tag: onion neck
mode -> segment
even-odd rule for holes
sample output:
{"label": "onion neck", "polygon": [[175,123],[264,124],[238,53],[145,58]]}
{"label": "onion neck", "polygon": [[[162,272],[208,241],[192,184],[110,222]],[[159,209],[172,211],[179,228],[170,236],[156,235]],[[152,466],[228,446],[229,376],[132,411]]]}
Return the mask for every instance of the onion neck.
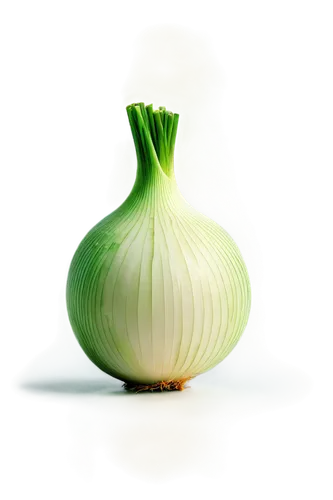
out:
{"label": "onion neck", "polygon": [[175,184],[174,171],[174,151],[179,115],[169,112],[163,106],[154,111],[152,105],[145,106],[143,103],[136,103],[126,107],[135,145],[138,163],[137,169],[136,188],[150,188],[160,183],[157,181],[164,177]]}

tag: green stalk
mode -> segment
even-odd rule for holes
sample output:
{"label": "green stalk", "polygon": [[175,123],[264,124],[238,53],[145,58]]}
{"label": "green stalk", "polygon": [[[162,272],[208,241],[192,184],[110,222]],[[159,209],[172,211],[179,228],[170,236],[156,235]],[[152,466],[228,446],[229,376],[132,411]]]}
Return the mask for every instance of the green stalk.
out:
{"label": "green stalk", "polygon": [[156,175],[158,171],[162,171],[170,179],[174,177],[174,151],[179,115],[168,111],[163,106],[154,111],[152,105],[145,106],[144,103],[135,103],[130,105],[126,108],[135,145],[138,161],[138,179],[143,182]]}

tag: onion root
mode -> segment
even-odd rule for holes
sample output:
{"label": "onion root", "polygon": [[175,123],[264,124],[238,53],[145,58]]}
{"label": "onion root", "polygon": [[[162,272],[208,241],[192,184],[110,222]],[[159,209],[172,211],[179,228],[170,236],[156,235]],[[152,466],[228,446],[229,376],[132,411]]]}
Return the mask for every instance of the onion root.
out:
{"label": "onion root", "polygon": [[188,378],[183,378],[176,380],[161,381],[153,384],[138,384],[135,382],[127,382],[123,384],[123,388],[128,391],[137,392],[135,393],[142,392],[148,392],[148,391],[152,392],[175,391],[181,391],[190,387],[185,384],[194,377],[186,377]]}

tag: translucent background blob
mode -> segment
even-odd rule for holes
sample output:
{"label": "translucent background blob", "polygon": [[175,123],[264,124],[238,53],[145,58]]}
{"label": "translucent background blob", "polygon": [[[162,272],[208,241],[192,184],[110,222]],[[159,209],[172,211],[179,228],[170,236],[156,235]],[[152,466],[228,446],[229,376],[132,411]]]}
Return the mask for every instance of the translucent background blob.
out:
{"label": "translucent background blob", "polygon": [[[139,100],[165,106],[182,114],[177,144],[175,165],[177,180],[181,190],[190,203],[201,211],[224,226],[237,242],[247,262],[255,291],[259,290],[261,275],[260,267],[261,259],[260,250],[251,225],[241,211],[235,190],[234,174],[230,167],[226,140],[222,133],[222,126],[219,114],[223,91],[226,86],[226,75],[213,50],[210,38],[201,32],[175,24],[159,24],[142,29],[135,42],[135,55],[127,78],[122,89],[122,105]],[[135,176],[135,159],[132,141],[126,140],[119,143],[115,149],[115,162],[107,194],[108,204],[117,207],[130,192]]]}

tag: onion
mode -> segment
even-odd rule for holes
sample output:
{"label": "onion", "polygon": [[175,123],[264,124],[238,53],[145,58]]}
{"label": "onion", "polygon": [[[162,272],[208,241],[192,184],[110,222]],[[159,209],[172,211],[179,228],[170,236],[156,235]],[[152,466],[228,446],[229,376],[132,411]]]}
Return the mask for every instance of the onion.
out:
{"label": "onion", "polygon": [[67,284],[67,305],[70,322],[79,343],[92,362],[105,372],[123,381],[126,389],[136,390],[182,390],[188,380],[212,368],[223,360],[235,346],[244,330],[249,316],[251,296],[248,274],[240,252],[231,237],[217,224],[195,210],[184,200],[176,184],[173,167],[174,149],[179,116],[162,107],[154,111],[152,106],[140,103],[128,106],[127,111],[137,153],[137,174],[133,189],[124,203],[90,230],[77,249],[70,265]]}

